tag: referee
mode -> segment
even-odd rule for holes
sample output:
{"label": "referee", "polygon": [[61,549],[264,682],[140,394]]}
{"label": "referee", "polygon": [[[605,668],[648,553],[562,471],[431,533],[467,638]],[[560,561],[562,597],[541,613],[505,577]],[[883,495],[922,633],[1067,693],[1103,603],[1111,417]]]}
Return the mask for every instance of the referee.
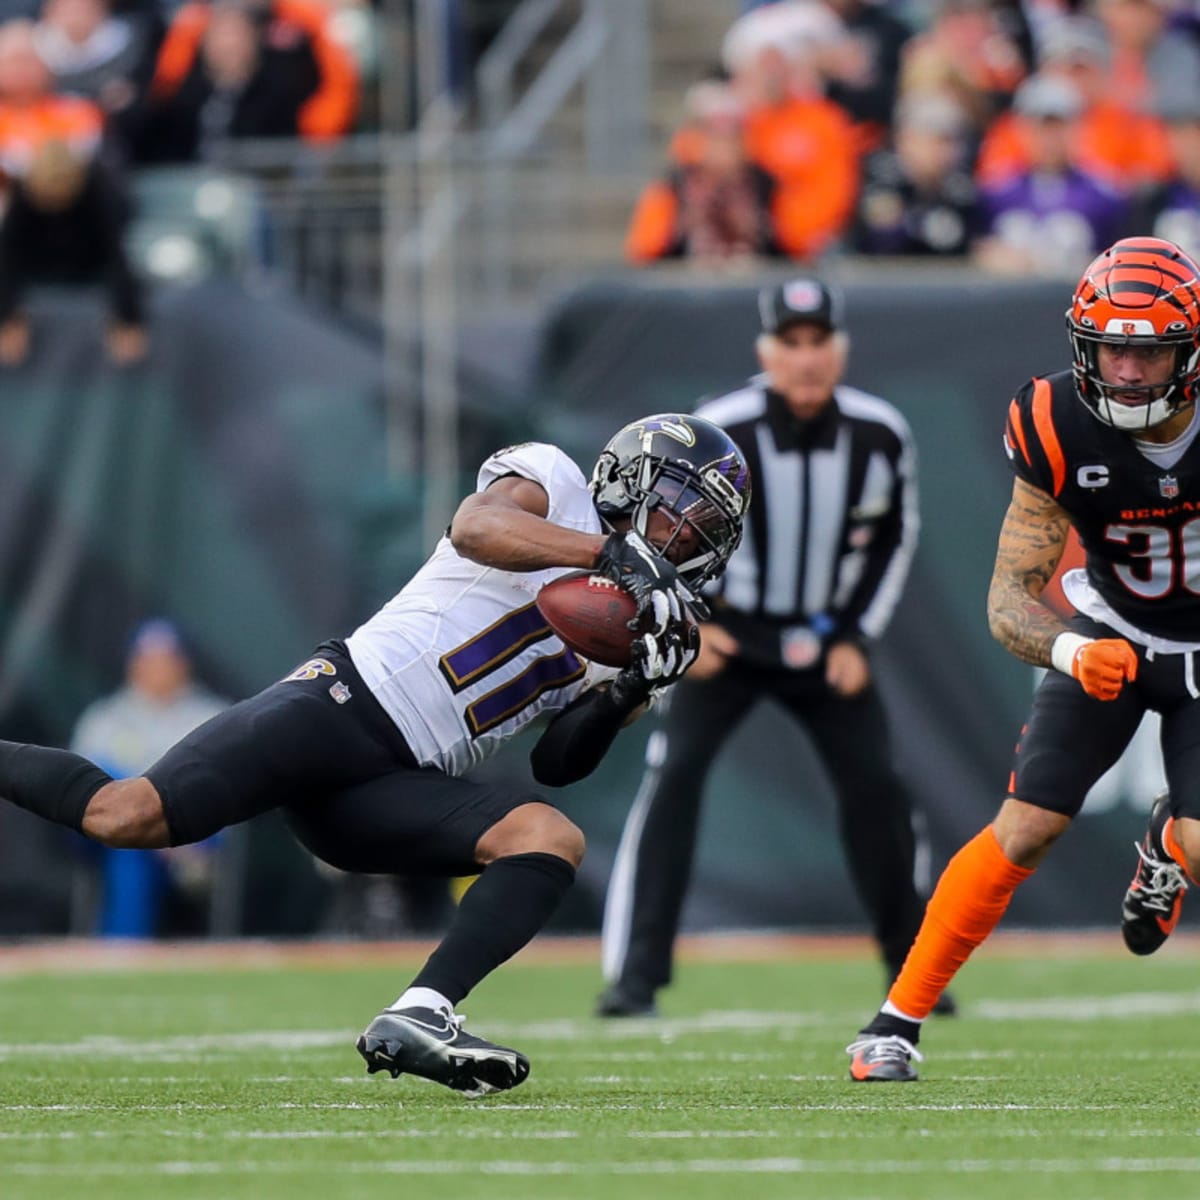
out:
{"label": "referee", "polygon": [[[890,978],[898,973],[925,909],[914,883],[915,843],[909,797],[893,766],[886,715],[871,676],[868,645],[884,632],[902,591],[915,549],[919,527],[915,453],[907,423],[888,402],[841,384],[849,347],[839,294],[819,280],[804,277],[764,291],[758,297],[763,330],[755,344],[763,371],[740,389],[702,405],[697,412],[725,429],[748,458],[756,491],[742,543],[731,559],[710,622],[703,625],[700,657],[663,705],[661,724],[648,743],[645,775],[623,832],[607,894],[601,940],[606,989],[597,1003],[599,1016],[653,1015],[656,991],[671,981],[673,948],[693,857],[702,793],[709,767],[728,737],[762,697],[776,701],[808,734],[836,789],[841,836],[856,888],[868,913]],[[953,1012],[953,1001],[946,995],[938,1011]]]}

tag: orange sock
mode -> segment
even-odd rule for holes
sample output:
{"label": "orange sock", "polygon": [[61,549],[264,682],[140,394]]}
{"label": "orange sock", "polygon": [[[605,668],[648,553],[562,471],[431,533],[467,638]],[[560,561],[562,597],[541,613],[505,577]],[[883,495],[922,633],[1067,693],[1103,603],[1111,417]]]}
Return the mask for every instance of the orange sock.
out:
{"label": "orange sock", "polygon": [[1003,853],[990,825],[960,849],[947,865],[928,904],[924,920],[899,975],[888,994],[890,1004],[908,1016],[919,1020],[927,1017],[945,987],[977,946],[985,940],[1003,915],[1017,886],[1032,874],[1032,869],[1017,867]]}
{"label": "orange sock", "polygon": [[1170,857],[1179,865],[1192,883],[1197,883],[1196,879],[1191,875],[1185,855],[1174,834],[1175,817],[1169,817],[1164,826],[1161,840]]}

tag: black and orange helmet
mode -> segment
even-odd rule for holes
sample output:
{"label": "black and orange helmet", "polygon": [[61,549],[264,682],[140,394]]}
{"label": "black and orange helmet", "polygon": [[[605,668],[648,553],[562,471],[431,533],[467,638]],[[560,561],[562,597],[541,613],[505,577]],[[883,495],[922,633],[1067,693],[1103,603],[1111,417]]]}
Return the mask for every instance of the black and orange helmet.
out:
{"label": "black and orange helmet", "polygon": [[[1078,396],[1099,420],[1111,426],[1133,432],[1157,426],[1196,400],[1200,378],[1200,267],[1173,242],[1151,237],[1133,237],[1120,240],[1097,257],[1082,274],[1066,317],[1073,353],[1073,371]],[[1100,345],[1168,345],[1176,348],[1173,371],[1166,384],[1141,388],[1116,388],[1104,382],[1099,372],[1098,349]],[[1145,393],[1143,402],[1130,402],[1134,392]]]}

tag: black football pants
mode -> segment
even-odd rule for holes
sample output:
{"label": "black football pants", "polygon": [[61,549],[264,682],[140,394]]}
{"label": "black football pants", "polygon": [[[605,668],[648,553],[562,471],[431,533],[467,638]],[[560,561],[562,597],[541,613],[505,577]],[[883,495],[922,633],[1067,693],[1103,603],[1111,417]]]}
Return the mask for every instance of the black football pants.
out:
{"label": "black football pants", "polygon": [[[671,979],[673,949],[693,859],[704,784],[712,762],[729,736],[760,699],[773,698],[808,732],[837,793],[840,833],[852,877],[890,973],[897,973],[922,919],[924,903],[914,884],[915,841],[909,795],[892,766],[887,718],[874,686],[849,700],[835,695],[824,682],[823,671],[765,672],[731,665],[718,678],[702,682],[683,681],[671,689],[659,726],[648,741],[646,771],[624,828],[608,890],[602,936],[603,974],[629,997],[645,1002]],[[802,782],[796,800],[803,801]],[[754,803],[748,795],[737,802]]]}

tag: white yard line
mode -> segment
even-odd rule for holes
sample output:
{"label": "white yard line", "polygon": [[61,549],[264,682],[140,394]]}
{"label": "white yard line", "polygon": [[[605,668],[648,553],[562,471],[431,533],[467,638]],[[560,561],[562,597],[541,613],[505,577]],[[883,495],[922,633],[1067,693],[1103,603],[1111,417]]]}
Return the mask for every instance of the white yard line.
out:
{"label": "white yard line", "polygon": [[1077,996],[1031,1000],[981,1001],[972,1005],[972,1013],[991,1020],[1052,1019],[1056,1021],[1082,1022],[1106,1019],[1140,1018],[1150,1016],[1170,1016],[1200,1013],[1200,991],[1186,992],[1138,992],[1099,997]]}
{"label": "white yard line", "polygon": [[88,1179],[102,1176],[141,1177],[200,1175],[212,1176],[303,1175],[432,1175],[587,1176],[607,1175],[620,1176],[693,1174],[838,1175],[917,1174],[929,1178],[945,1175],[1010,1174],[1018,1175],[1095,1173],[1141,1175],[1200,1172],[1199,1157],[1143,1158],[1112,1156],[1103,1159],[1057,1158],[987,1158],[948,1160],[937,1162],[860,1158],[841,1160],[776,1157],[753,1159],[726,1159],[654,1160],[641,1162],[569,1161],[536,1162],[515,1160],[459,1162],[451,1160],[361,1162],[320,1164],[304,1161],[271,1161],[219,1163],[203,1160],[177,1160],[155,1163],[82,1163],[74,1164],[6,1163],[5,1176],[72,1178]]}
{"label": "white yard line", "polygon": [[[793,1030],[842,1029],[848,1020],[843,1012],[712,1011],[692,1017],[625,1020],[615,1023],[584,1019],[562,1019],[530,1022],[484,1021],[478,1027],[481,1033],[503,1039],[555,1042],[578,1042],[585,1039],[595,1043],[644,1040],[662,1044],[677,1038],[712,1034],[731,1035]],[[341,1049],[353,1042],[357,1031],[347,1028],[338,1030],[279,1031],[269,1030],[148,1038],[91,1036],[71,1041],[0,1043],[0,1059],[39,1056],[52,1051],[60,1059],[64,1054],[143,1061],[197,1061],[218,1053],[271,1052]],[[1077,995],[1029,1000],[997,1001],[980,1000],[971,1005],[971,1015],[993,1020],[1051,1019],[1062,1022],[1087,1022],[1105,1019],[1132,1019],[1200,1013],[1200,991],[1178,992],[1141,992],[1102,997]],[[754,1056],[722,1051],[713,1057],[730,1062],[750,1061]],[[570,1056],[607,1058],[603,1049]],[[679,1053],[704,1059],[704,1054],[692,1048]],[[636,1052],[628,1052],[625,1061],[639,1061]]]}
{"label": "white yard line", "polygon": [[[154,1129],[154,1137],[201,1142],[215,1141],[324,1141],[396,1139],[410,1140],[512,1140],[545,1141],[574,1140],[584,1135],[579,1130],[465,1130],[456,1127],[451,1132],[446,1129],[393,1129],[384,1134],[377,1130],[234,1130]],[[0,1131],[0,1142],[30,1141],[49,1142],[99,1140],[130,1137],[129,1130]]]}
{"label": "white yard line", "polygon": [[[122,1057],[144,1060],[163,1056],[196,1058],[206,1053],[324,1049],[352,1044],[358,1032],[348,1028],[340,1030],[308,1031],[258,1031],[148,1038],[91,1036],[73,1041],[0,1043],[0,1058],[38,1056],[53,1050],[58,1058],[65,1053],[107,1058]],[[690,1018],[621,1021],[617,1026],[592,1020],[567,1019],[538,1022],[480,1022],[480,1031],[495,1037],[574,1042],[582,1038],[603,1042],[642,1038],[658,1042],[680,1036],[714,1033],[756,1033],[845,1023],[836,1014],[743,1012],[721,1011]]]}
{"label": "white yard line", "polygon": [[[158,1104],[92,1103],[69,1104],[51,1103],[0,1104],[0,1112],[49,1113],[149,1113],[170,1114],[246,1111],[246,1103],[233,1104],[180,1101]],[[1128,1104],[1002,1103],[947,1103],[906,1103],[904,1111],[955,1112],[1091,1112],[1128,1111]],[[879,1113],[878,1106],[863,1099],[864,1103],[794,1103],[764,1104],[748,1102],[743,1104],[727,1103],[709,1105],[714,1111],[755,1113],[788,1112]],[[413,1096],[394,1091],[380,1091],[379,1103],[356,1102],[262,1103],[253,1105],[254,1111],[265,1112],[288,1110],[328,1111],[376,1111],[382,1104],[403,1107],[403,1100]],[[524,1112],[582,1112],[590,1114],[597,1111],[597,1103],[552,1102],[503,1103],[486,1100],[479,1104],[464,1103],[461,1113]],[[673,1111],[677,1107],[673,1102],[601,1104],[599,1109],[606,1113],[628,1111],[632,1112]]]}
{"label": "white yard line", "polygon": [[[279,1142],[298,1141],[377,1141],[382,1136],[389,1140],[571,1141],[596,1136],[591,1129],[528,1130],[464,1129],[457,1125],[451,1132],[444,1128],[390,1130],[383,1136],[378,1130],[253,1130],[155,1129],[154,1137],[192,1142],[249,1141]],[[697,1128],[680,1130],[623,1130],[605,1135],[613,1140],[658,1141],[763,1140],[828,1141],[876,1141],[878,1133],[865,1129],[818,1130],[726,1129]],[[0,1132],[0,1142],[79,1142],[129,1138],[128,1129],[113,1130],[37,1130]],[[1028,1127],[1004,1129],[992,1136],[1008,1140],[1051,1139],[1112,1139],[1112,1130],[1080,1127],[1072,1129],[1057,1126],[1051,1131]],[[1176,1139],[1181,1135],[1177,1129],[1144,1129],[1123,1131],[1120,1137],[1134,1139]],[[962,1135],[957,1129],[921,1129],[921,1140],[958,1140]]]}

